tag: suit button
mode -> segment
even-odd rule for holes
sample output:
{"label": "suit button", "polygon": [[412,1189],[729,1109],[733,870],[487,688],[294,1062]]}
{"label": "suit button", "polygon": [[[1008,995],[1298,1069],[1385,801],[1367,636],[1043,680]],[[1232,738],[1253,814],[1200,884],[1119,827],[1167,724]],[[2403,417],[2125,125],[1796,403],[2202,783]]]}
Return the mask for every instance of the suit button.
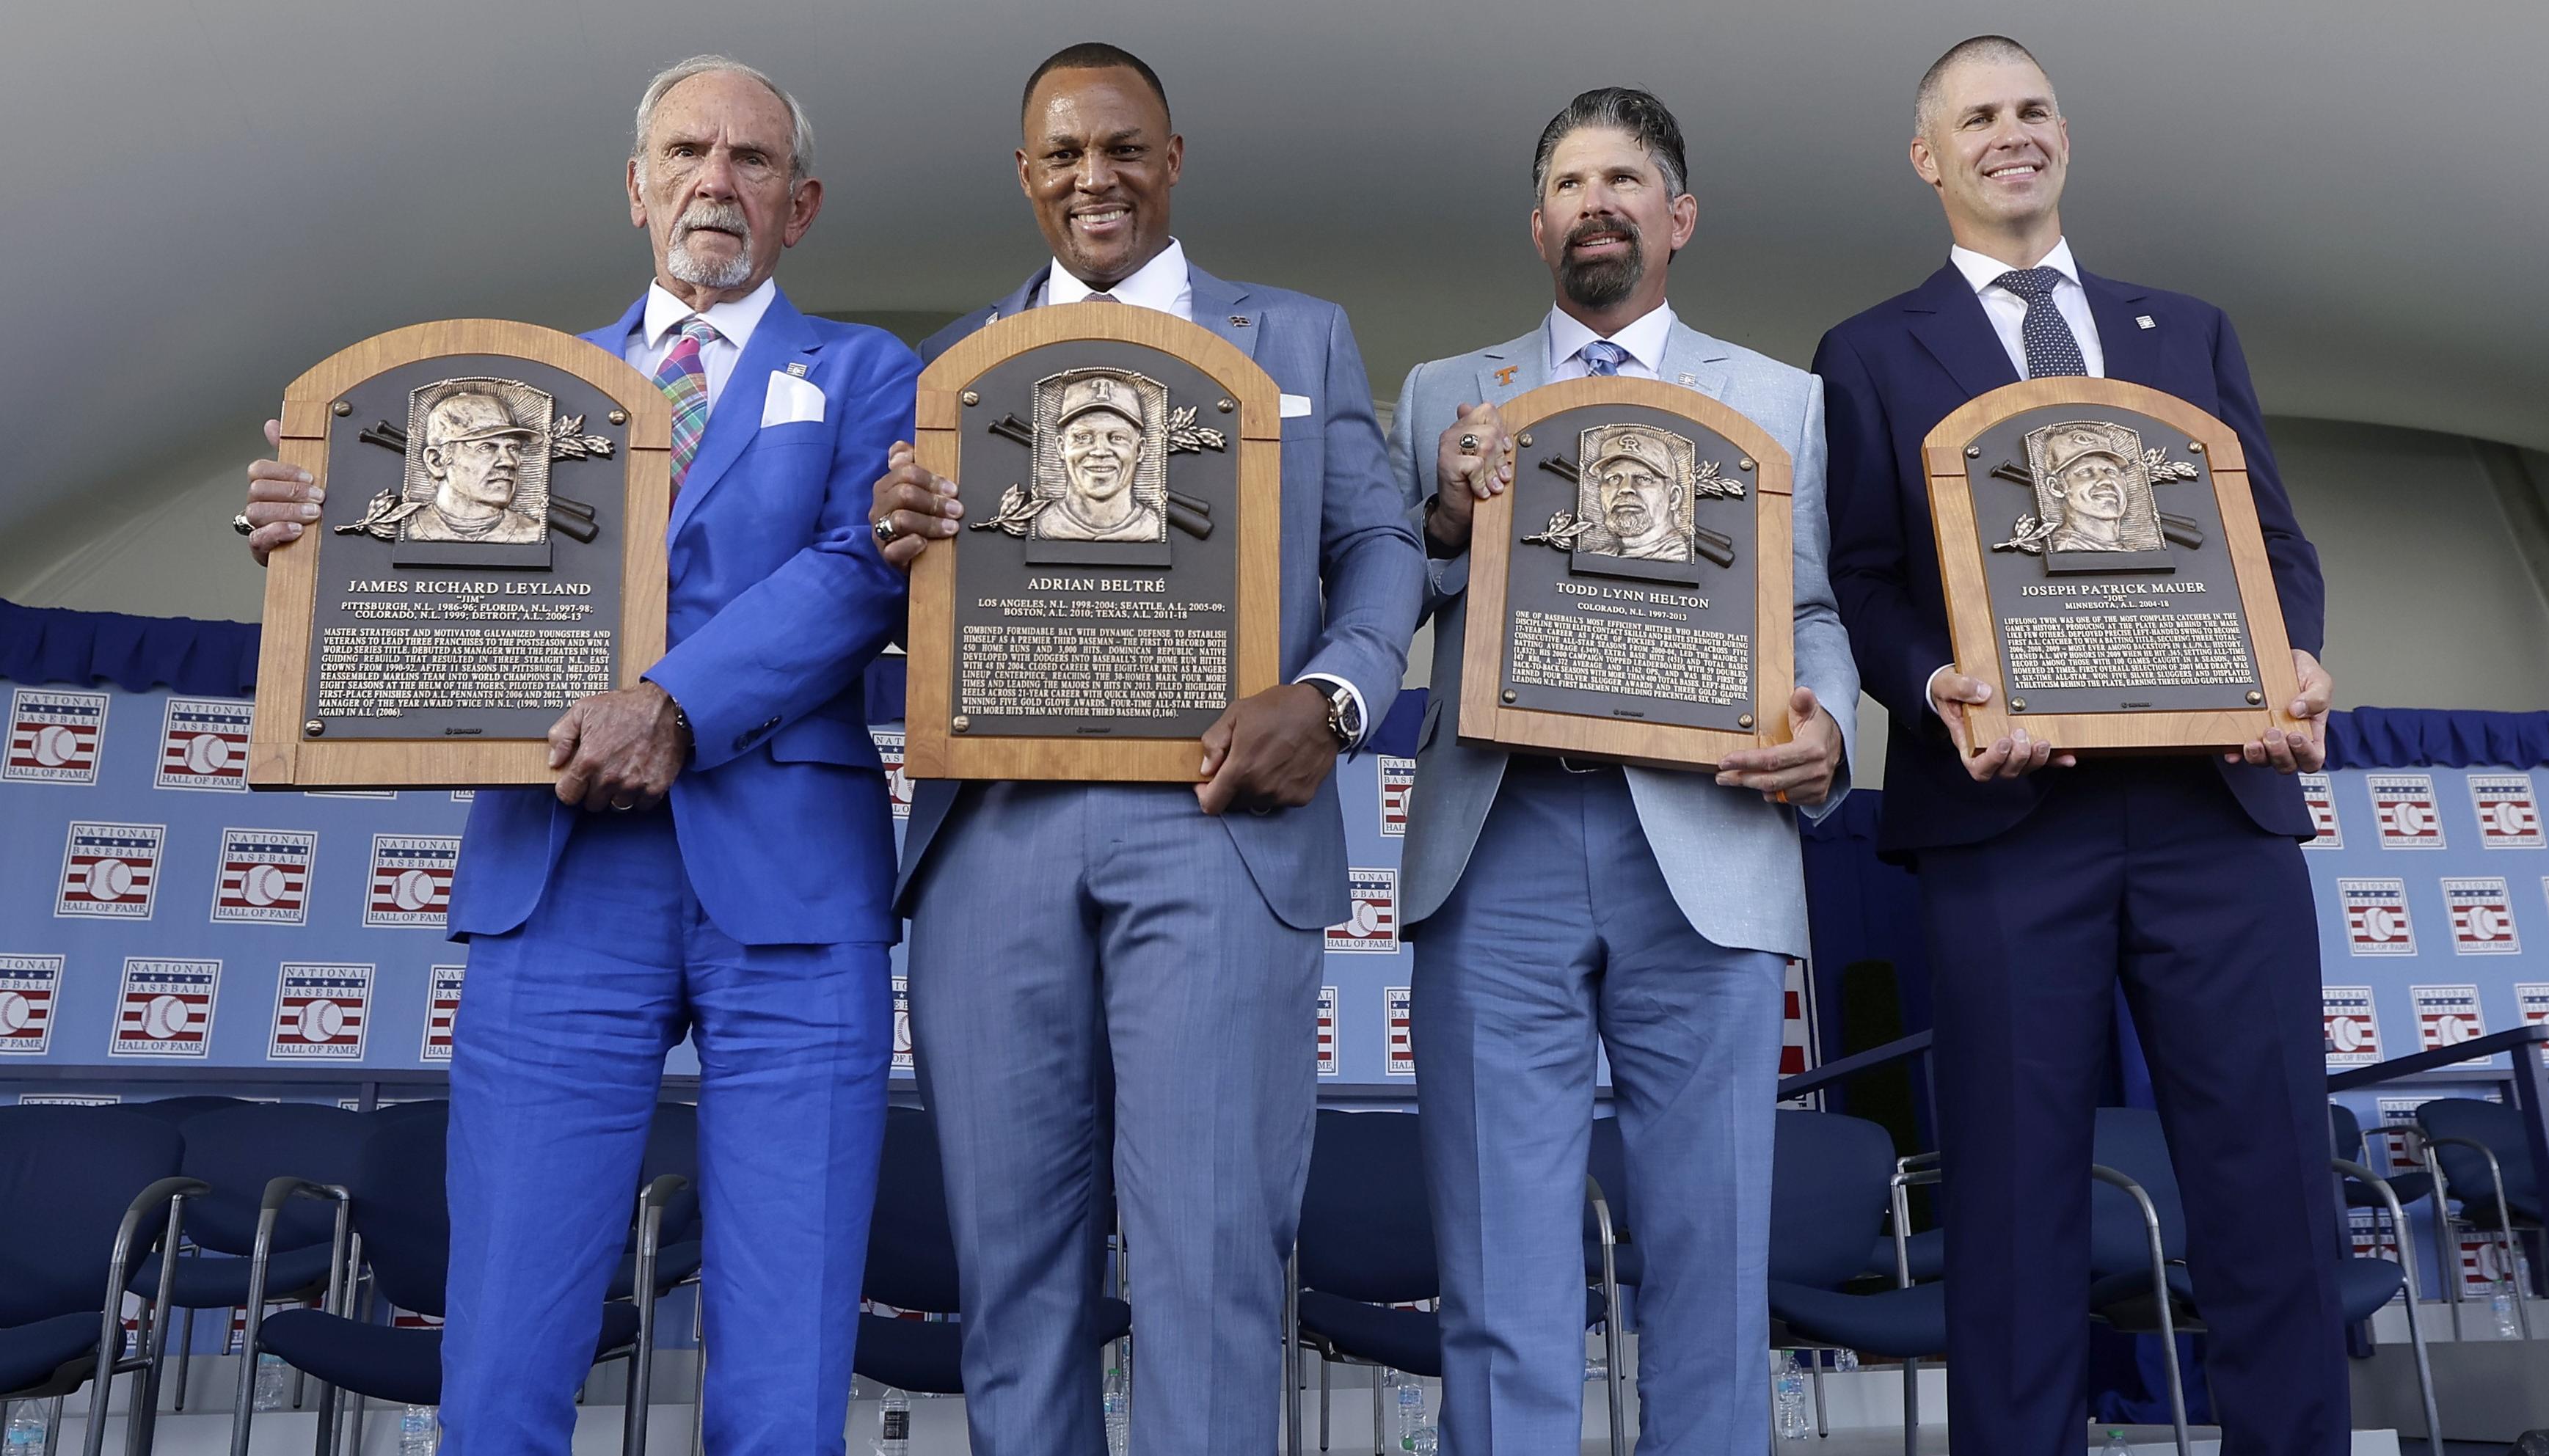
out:
{"label": "suit button", "polygon": [[733,748],[738,752],[744,751],[752,745],[752,734],[740,734],[733,740]]}

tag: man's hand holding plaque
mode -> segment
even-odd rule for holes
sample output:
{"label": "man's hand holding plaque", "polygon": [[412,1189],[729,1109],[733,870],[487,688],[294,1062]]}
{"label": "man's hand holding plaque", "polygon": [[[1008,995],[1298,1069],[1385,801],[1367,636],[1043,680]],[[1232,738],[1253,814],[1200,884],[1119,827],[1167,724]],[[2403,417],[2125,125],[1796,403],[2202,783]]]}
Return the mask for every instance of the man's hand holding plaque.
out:
{"label": "man's hand holding plaque", "polygon": [[1513,458],[1510,438],[1492,402],[1462,406],[1460,417],[1441,434],[1436,463],[1438,494],[1428,509],[1425,534],[1428,555],[1449,558],[1467,551],[1475,502],[1503,493],[1512,483]]}

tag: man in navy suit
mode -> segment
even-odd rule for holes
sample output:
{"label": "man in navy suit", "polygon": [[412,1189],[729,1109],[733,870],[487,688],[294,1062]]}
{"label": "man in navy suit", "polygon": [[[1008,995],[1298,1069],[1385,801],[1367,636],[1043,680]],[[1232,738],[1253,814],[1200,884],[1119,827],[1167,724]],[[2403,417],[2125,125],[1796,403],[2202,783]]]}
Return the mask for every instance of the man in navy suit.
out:
{"label": "man in navy suit", "polygon": [[[556,790],[481,790],[464,837],[448,926],[472,947],[451,1070],[450,1251],[442,1398],[445,1453],[566,1453],[575,1422],[573,1396],[596,1349],[605,1291],[619,1263],[665,1054],[688,1031],[699,1049],[706,1335],[715,1351],[708,1384],[707,1440],[717,1453],[841,1451],[859,1289],[882,1132],[891,1031],[888,951],[895,937],[891,804],[861,696],[863,669],[901,624],[905,587],[867,532],[867,487],[912,424],[917,359],[886,333],[801,316],[771,280],[781,250],[802,238],[821,206],[808,123],[795,101],[757,70],[707,55],[667,69],[645,91],[626,178],[631,218],[653,242],[655,283],[616,322],[584,336],[653,378],[673,402],[675,501],[669,525],[668,650],[636,685],[577,701],[550,732]],[[318,493],[305,476],[269,461],[251,467],[251,545],[261,555],[318,519]]]}
{"label": "man in navy suit", "polygon": [[[1055,54],[1029,78],[1015,167],[1054,258],[994,307],[964,318],[922,346],[930,356],[993,319],[1045,305],[1103,299],[1186,318],[1249,353],[1281,390],[1281,684],[1233,704],[1204,736],[1195,785],[919,781],[903,847],[901,904],[911,917],[910,985],[918,1069],[939,1130],[962,1284],[965,1386],[974,1451],[991,1456],[1091,1456],[1103,1450],[1096,1352],[1085,1331],[1098,1283],[1108,1149],[1131,1253],[1137,1342],[1132,1446],[1150,1452],[1269,1450],[1277,1430],[1284,1263],[1297,1226],[1317,1091],[1309,1046],[1325,927],[1347,919],[1345,841],[1332,771],[1338,755],[1361,746],[1398,688],[1425,583],[1424,560],[1392,480],[1364,369],[1341,309],[1285,290],[1226,282],[1193,267],[1170,229],[1170,200],[1184,154],[1156,74],[1117,46],[1085,44]],[[929,475],[900,443],[874,494],[875,530],[897,565],[956,532],[965,512],[955,483]]]}
{"label": "man in navy suit", "polygon": [[[2057,213],[2069,155],[2067,130],[2046,75],[2017,42],[1986,36],[1956,46],[1922,79],[1911,162],[1941,200],[1954,241],[1950,262],[1919,287],[1841,323],[1824,338],[1813,367],[1827,382],[1833,582],[1866,687],[1892,713],[1880,851],[1917,861],[1936,990],[1936,1074],[1947,1228],[1950,1417],[1960,1452],[2037,1456],[2083,1440],[2091,1129],[2121,983],[2145,1052],[2189,1214],[2190,1271],[2212,1332],[2209,1367],[2229,1452],[2341,1453],[2349,1442],[2330,1193],[2314,912],[2297,842],[2313,832],[2293,776],[2323,762],[2322,586],[2315,554],[2293,517],[2236,338],[2221,312],[2195,299],[2096,277],[2075,264]],[[2268,733],[2219,764],[2179,757],[2084,762],[2021,729],[1985,746],[1967,744],[1960,705],[1987,701],[1999,686],[1958,672],[1949,643],[1920,448],[1929,430],[1966,401],[2016,380],[2067,374],[2128,379],[2183,398],[2238,432],[2301,683],[2291,709],[2310,729]]]}

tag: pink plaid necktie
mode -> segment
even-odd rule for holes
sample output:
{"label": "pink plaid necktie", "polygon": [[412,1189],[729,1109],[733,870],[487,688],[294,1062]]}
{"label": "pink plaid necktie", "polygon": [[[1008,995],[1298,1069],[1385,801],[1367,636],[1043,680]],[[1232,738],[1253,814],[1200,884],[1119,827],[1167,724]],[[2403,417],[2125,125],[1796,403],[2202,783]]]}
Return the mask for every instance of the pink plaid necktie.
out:
{"label": "pink plaid necktie", "polygon": [[709,416],[708,398],[702,353],[706,343],[720,337],[711,325],[694,314],[680,324],[680,335],[655,373],[654,382],[670,401],[673,410],[671,471],[673,489],[678,492],[696,455]]}

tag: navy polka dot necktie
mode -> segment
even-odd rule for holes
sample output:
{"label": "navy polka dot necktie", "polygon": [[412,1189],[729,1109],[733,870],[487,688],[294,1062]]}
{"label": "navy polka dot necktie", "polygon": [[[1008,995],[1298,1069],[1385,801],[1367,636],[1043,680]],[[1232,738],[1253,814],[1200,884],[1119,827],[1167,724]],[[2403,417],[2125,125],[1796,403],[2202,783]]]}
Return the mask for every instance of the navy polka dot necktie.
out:
{"label": "navy polka dot necktie", "polygon": [[1587,366],[1588,374],[1594,377],[1612,377],[1617,375],[1619,366],[1631,356],[1624,347],[1606,340],[1595,340],[1584,345],[1579,351]]}
{"label": "navy polka dot necktie", "polygon": [[2042,266],[2006,272],[1994,280],[1995,285],[2021,297],[2028,304],[2022,326],[2028,379],[2086,375],[2088,371],[2077,337],[2053,301],[2054,290],[2064,276],[2056,268]]}

